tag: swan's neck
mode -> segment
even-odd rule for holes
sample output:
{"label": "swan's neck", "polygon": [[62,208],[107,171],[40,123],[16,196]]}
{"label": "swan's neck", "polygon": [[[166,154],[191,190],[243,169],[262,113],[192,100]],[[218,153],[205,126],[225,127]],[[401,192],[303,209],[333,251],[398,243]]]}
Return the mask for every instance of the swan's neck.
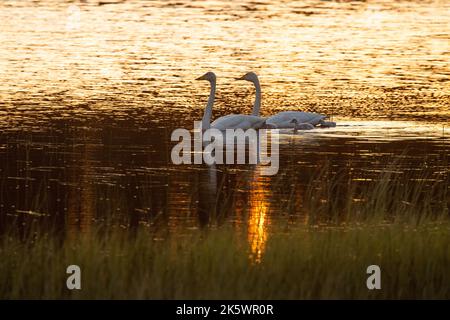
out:
{"label": "swan's neck", "polygon": [[255,99],[253,108],[252,115],[257,116],[259,116],[261,103],[261,89],[260,84],[258,79],[256,79],[254,83],[256,91]]}
{"label": "swan's neck", "polygon": [[210,93],[205,111],[202,120],[202,130],[205,130],[210,128],[210,123],[212,115],[212,108],[214,103],[216,87],[216,83],[215,80],[210,81],[211,87]]}

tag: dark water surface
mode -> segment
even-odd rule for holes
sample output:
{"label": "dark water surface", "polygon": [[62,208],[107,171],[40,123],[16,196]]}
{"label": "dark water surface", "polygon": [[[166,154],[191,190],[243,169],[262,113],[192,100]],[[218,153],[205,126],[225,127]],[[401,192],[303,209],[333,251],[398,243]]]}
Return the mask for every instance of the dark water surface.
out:
{"label": "dark water surface", "polygon": [[[326,179],[339,176],[359,184],[370,184],[391,164],[395,164],[396,179],[414,180],[415,175],[429,180],[429,185],[448,182],[450,99],[450,3],[446,1],[241,1],[237,4],[227,1],[79,1],[3,1],[0,5],[0,215],[1,229],[11,225],[23,226],[35,221],[69,234],[87,231],[97,220],[112,219],[124,227],[146,225],[159,237],[230,223],[240,232],[245,232],[255,253],[262,252],[272,223],[278,220],[303,224],[309,212],[303,205],[308,182],[321,171]],[[338,127],[280,136],[280,171],[275,177],[259,176],[257,166],[174,166],[170,160],[170,133],[177,127],[193,128],[193,121],[201,118],[209,90],[206,83],[199,83],[192,80],[210,69],[218,74],[218,91],[213,117],[234,113],[250,113],[254,93],[250,83],[234,82],[233,78],[251,70],[259,74],[263,92],[262,115],[269,115],[282,110],[307,110],[333,115]]]}

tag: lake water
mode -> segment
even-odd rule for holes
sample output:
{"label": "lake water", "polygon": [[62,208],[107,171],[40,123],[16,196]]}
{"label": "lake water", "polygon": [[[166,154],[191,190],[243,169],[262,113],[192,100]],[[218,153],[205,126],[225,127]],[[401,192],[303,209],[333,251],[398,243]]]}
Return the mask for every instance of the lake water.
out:
{"label": "lake water", "polygon": [[[326,171],[324,177],[344,176],[351,181],[367,184],[376,179],[389,163],[394,163],[401,179],[425,172],[431,183],[448,183],[450,143],[450,1],[241,1],[237,3],[225,1],[2,1],[0,7],[0,230],[11,225],[23,226],[35,221],[69,235],[88,230],[95,222],[109,219],[125,228],[141,224],[149,227],[156,238],[229,223],[239,232],[246,232],[256,255],[262,251],[274,220],[301,224],[309,213],[302,205],[308,181],[320,171]],[[337,127],[280,136],[280,172],[275,176],[260,176],[252,165],[210,167],[194,165],[173,165],[170,160],[172,130],[179,127],[192,129],[194,120],[201,119],[209,91],[208,84],[193,80],[207,71],[214,71],[219,79],[213,117],[234,113],[250,113],[254,95],[252,84],[232,79],[252,70],[259,75],[262,87],[262,115],[269,115],[285,110],[315,111],[329,115],[338,123]]]}

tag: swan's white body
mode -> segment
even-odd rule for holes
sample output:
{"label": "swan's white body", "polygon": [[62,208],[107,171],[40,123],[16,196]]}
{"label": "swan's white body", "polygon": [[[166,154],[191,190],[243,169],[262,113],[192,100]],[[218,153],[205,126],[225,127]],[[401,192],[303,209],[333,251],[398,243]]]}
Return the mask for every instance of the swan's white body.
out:
{"label": "swan's white body", "polygon": [[228,129],[241,129],[246,130],[251,128],[255,129],[259,129],[265,125],[265,119],[257,116],[250,115],[230,114],[217,119],[211,123],[211,127],[222,131]]}
{"label": "swan's white body", "polygon": [[[266,125],[271,128],[294,128],[295,124],[291,121],[295,119],[299,125],[306,123],[316,126],[320,124],[325,127],[329,127],[333,126],[331,122],[325,122],[324,120],[327,116],[320,114],[311,112],[291,111],[284,111],[270,117],[266,118]],[[258,77],[255,73],[249,72],[242,77],[235,80],[245,80],[253,83],[255,87],[256,95],[252,115],[255,116],[259,116],[260,107],[261,103],[261,89]]]}
{"label": "swan's white body", "polygon": [[299,125],[300,124],[307,123],[315,126],[321,123],[326,117],[326,116],[316,113],[311,112],[289,111],[285,111],[277,114],[266,119],[266,123],[277,128],[294,128],[295,124],[291,121],[295,119]]}
{"label": "swan's white body", "polygon": [[217,129],[223,131],[227,129],[241,129],[246,130],[251,128],[254,129],[258,129],[265,126],[265,119],[258,116],[249,115],[233,114],[221,117],[217,119],[211,123],[212,111],[213,106],[215,97],[216,85],[216,77],[213,72],[209,72],[196,80],[205,80],[209,81],[211,85],[211,89],[207,104],[202,120],[202,130],[205,130],[211,128]]}

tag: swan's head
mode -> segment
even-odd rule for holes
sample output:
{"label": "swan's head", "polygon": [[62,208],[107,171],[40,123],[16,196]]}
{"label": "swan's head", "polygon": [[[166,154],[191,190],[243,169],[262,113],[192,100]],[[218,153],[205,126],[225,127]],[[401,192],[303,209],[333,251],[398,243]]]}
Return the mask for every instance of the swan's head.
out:
{"label": "swan's head", "polygon": [[206,73],[202,76],[194,80],[205,80],[211,82],[215,81],[216,79],[216,75],[212,72],[208,72]]}
{"label": "swan's head", "polygon": [[239,78],[234,79],[237,80],[242,80],[249,81],[253,83],[256,83],[258,80],[258,76],[253,72],[248,72],[243,76]]}

